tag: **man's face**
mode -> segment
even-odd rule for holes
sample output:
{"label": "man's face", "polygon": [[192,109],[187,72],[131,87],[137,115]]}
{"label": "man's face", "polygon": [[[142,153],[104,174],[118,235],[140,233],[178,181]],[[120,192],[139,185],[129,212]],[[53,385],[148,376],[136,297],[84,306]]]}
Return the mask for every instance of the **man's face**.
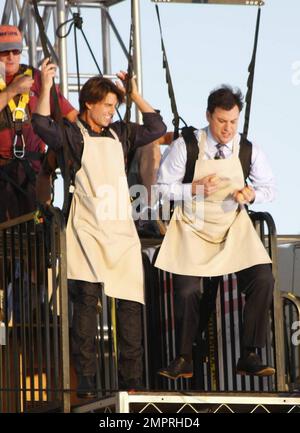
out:
{"label": "man's face", "polygon": [[4,63],[5,67],[5,72],[7,76],[12,76],[16,74],[18,72],[20,63],[20,58],[21,52],[18,50],[12,50],[8,51],[0,52],[0,62]]}
{"label": "man's face", "polygon": [[92,103],[86,103],[87,110],[86,111],[86,118],[87,122],[92,129],[97,132],[101,131],[102,128],[109,126],[112,121],[114,114],[115,114],[118,101],[117,96],[113,93],[109,92],[103,100],[94,104]]}
{"label": "man's face", "polygon": [[230,110],[225,110],[221,108],[217,107],[212,114],[207,111],[207,118],[213,138],[220,144],[226,144],[232,140],[235,135],[237,131],[240,112],[238,106],[236,105]]}

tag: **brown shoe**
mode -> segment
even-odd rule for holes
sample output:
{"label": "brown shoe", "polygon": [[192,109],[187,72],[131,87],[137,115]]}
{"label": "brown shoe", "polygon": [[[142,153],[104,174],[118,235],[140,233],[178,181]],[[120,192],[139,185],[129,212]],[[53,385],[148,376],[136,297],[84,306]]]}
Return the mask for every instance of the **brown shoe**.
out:
{"label": "brown shoe", "polygon": [[239,358],[236,369],[237,374],[244,375],[268,376],[270,376],[275,374],[275,369],[272,367],[262,364],[260,357],[255,353],[251,351],[246,358]]}
{"label": "brown shoe", "polygon": [[193,363],[191,362],[186,361],[183,357],[177,357],[170,363],[168,367],[160,369],[158,372],[159,375],[175,380],[181,377],[186,378],[191,378],[193,375]]}

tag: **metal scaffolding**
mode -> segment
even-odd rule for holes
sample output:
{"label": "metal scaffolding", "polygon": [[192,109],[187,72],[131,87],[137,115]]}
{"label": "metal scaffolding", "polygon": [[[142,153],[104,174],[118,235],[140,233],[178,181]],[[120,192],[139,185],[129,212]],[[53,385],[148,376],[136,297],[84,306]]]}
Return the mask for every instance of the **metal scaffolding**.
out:
{"label": "metal scaffolding", "polygon": [[[74,53],[68,53],[66,38],[58,38],[55,32],[57,28],[63,23],[71,17],[74,12],[81,14],[83,9],[88,8],[96,9],[94,10],[99,13],[99,28],[101,32],[102,48],[102,73],[106,75],[111,75],[111,31],[114,34],[121,48],[126,56],[128,55],[126,45],[123,41],[110,15],[109,11],[111,7],[125,0],[96,0],[92,1],[70,0],[59,0],[55,1],[51,0],[40,0],[38,4],[39,11],[43,21],[48,40],[49,49],[54,60],[59,67],[60,80],[60,84],[63,94],[68,97],[68,91],[77,91],[77,87],[71,84],[71,80],[77,75],[68,69],[69,60]],[[43,53],[40,39],[36,23],[32,2],[28,0],[5,0],[3,11],[1,18],[1,24],[12,24],[18,26],[23,33],[24,41],[24,51],[28,53],[28,63],[35,67],[38,67],[43,57]],[[133,0],[134,46],[133,62],[139,90],[142,94],[142,69],[140,35],[140,9],[139,0]],[[81,74],[81,80],[85,80],[94,74]],[[53,42],[50,42],[49,35],[53,35]],[[128,0],[128,8],[131,4]],[[136,117],[140,120],[140,116]]]}

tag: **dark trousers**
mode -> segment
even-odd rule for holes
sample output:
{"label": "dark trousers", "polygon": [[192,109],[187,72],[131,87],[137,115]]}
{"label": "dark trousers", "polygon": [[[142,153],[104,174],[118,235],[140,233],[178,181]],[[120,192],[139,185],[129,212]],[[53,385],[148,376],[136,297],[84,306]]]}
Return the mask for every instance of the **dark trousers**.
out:
{"label": "dark trousers", "polygon": [[117,318],[118,344],[120,354],[119,357],[119,367],[120,381],[124,383],[128,381],[142,381],[143,371],[143,357],[142,334],[142,305],[136,302],[118,299]]}
{"label": "dark trousers", "polygon": [[[0,189],[1,193],[0,202],[0,223],[23,215],[27,213],[35,211],[37,207],[36,201],[35,184],[33,180],[30,181],[27,177],[23,165],[14,161],[4,166],[0,166]],[[21,191],[6,179],[5,175],[12,179],[24,192]]]}
{"label": "dark trousers", "polygon": [[[274,280],[270,264],[260,264],[236,273],[238,286],[238,290],[245,294],[245,304],[243,314],[243,332],[242,341],[243,347],[264,347],[266,340],[267,325],[269,316],[269,311],[273,297]],[[201,277],[178,275],[173,275],[176,328],[177,354],[191,355],[192,351],[192,347],[197,335],[201,318],[201,302],[200,281]]]}
{"label": "dark trousers", "polygon": [[[71,340],[72,352],[77,375],[95,375],[96,371],[96,348],[95,339],[97,331],[97,303],[102,289],[100,283],[92,283],[84,281],[69,280],[69,291],[70,297],[73,303],[73,314]],[[124,381],[135,378],[141,378],[143,369],[142,331],[141,310],[141,305],[137,302],[122,300],[118,300],[117,317],[118,345],[120,353],[119,366],[120,373]]]}
{"label": "dark trousers", "polygon": [[68,286],[70,298],[73,303],[73,314],[71,336],[71,345],[74,364],[77,375],[91,376],[96,374],[96,345],[95,341],[97,330],[97,309],[98,299],[101,293],[101,284],[69,279]]}

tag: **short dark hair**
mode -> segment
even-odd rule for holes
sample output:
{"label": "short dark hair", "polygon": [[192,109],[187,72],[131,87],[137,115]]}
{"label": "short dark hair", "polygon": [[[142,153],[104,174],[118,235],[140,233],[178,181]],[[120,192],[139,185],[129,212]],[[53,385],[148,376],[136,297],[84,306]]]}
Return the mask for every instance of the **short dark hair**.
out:
{"label": "short dark hair", "polygon": [[222,85],[222,86],[218,88],[213,90],[210,94],[208,98],[207,105],[207,110],[211,115],[217,107],[226,110],[231,110],[236,104],[240,112],[242,111],[244,103],[243,102],[243,95],[240,89],[238,88],[233,89],[231,86],[226,85]]}
{"label": "short dark hair", "polygon": [[112,93],[117,96],[119,106],[124,100],[124,95],[120,89],[110,79],[104,78],[100,75],[91,78],[84,84],[80,92],[79,97],[79,109],[81,115],[86,109],[86,103],[96,103],[101,101],[105,98],[108,93]]}

